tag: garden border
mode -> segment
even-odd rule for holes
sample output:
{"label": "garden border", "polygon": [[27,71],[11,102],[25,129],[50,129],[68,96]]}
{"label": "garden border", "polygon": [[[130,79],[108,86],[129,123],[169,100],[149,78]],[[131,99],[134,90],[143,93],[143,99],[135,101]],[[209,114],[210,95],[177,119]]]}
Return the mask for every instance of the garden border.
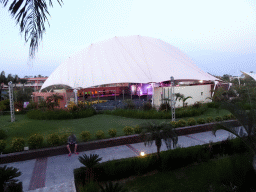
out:
{"label": "garden border", "polygon": [[[68,151],[66,145],[62,145],[62,146],[32,150],[25,151],[6,154],[4,154],[0,155],[0,164],[5,164],[15,162],[30,160],[39,158],[48,157],[59,155],[68,154]],[[99,140],[95,141],[91,141],[78,143],[78,146],[77,151],[79,152],[98,149],[103,148],[112,147],[122,145],[137,143],[143,142],[143,137],[138,134],[134,134],[136,135],[131,135],[118,137]],[[204,124],[178,128],[175,129],[178,136],[179,136],[198,133],[202,132],[211,131],[216,123],[206,123],[208,124]],[[232,123],[233,127],[241,126],[238,121],[234,120],[228,120],[221,123]]]}

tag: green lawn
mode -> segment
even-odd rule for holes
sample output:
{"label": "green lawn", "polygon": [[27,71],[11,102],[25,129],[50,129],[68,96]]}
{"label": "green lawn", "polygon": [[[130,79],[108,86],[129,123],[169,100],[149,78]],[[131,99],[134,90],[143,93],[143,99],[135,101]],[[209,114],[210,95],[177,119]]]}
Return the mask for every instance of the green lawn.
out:
{"label": "green lawn", "polygon": [[[104,130],[106,138],[111,138],[108,134],[108,130],[112,128],[117,129],[117,136],[124,136],[123,128],[126,126],[134,126],[151,120],[146,119],[136,119],[104,114],[99,114],[94,116],[86,118],[79,119],[65,120],[36,120],[30,119],[25,115],[16,115],[15,117],[16,121],[12,123],[10,121],[10,115],[0,116],[0,126],[3,130],[7,131],[8,137],[6,140],[7,144],[6,148],[9,148],[13,137],[22,137],[26,140],[33,134],[38,133],[44,136],[45,140],[47,135],[55,132],[61,134],[72,131],[77,135],[78,142],[81,142],[79,135],[82,131],[90,131],[93,140],[97,138],[94,135],[97,130]],[[203,115],[195,117],[195,119],[202,117],[204,118],[210,116],[214,117],[220,115],[229,114],[229,112],[225,110],[220,110],[219,113],[214,109],[209,108],[207,112]],[[155,121],[161,122],[166,121],[171,121],[171,119],[156,119]],[[183,119],[188,119],[187,117]]]}

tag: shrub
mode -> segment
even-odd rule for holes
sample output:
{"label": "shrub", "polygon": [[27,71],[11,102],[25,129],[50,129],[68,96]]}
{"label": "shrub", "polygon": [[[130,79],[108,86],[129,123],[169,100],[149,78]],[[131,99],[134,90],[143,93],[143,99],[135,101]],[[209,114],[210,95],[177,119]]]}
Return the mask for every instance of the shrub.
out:
{"label": "shrub", "polygon": [[136,125],[134,129],[134,131],[136,134],[140,134],[142,131],[142,130],[141,126],[137,125]]}
{"label": "shrub", "polygon": [[146,102],[142,105],[144,106],[142,107],[144,111],[147,111],[152,109],[152,104],[150,102]]}
{"label": "shrub", "polygon": [[218,116],[216,118],[215,116],[215,121],[220,122],[218,121],[222,121],[222,117]]}
{"label": "shrub", "polygon": [[13,138],[11,146],[13,150],[17,151],[18,152],[24,150],[25,144],[25,140],[22,138]]}
{"label": "shrub", "polygon": [[62,145],[67,144],[68,138],[70,135],[69,133],[64,133],[66,134],[62,134],[60,137],[60,144],[64,144]]}
{"label": "shrub", "polygon": [[123,128],[123,130],[126,136],[127,135],[131,135],[133,132],[133,128],[131,126],[127,126]]}
{"label": "shrub", "polygon": [[178,121],[177,124],[178,127],[185,127],[186,125],[186,121],[182,119]]}
{"label": "shrub", "polygon": [[197,118],[197,123],[200,124],[205,124],[205,119],[203,118],[199,118],[198,120]]}
{"label": "shrub", "polygon": [[229,115],[225,115],[221,118],[224,120],[229,120],[230,118],[230,116]]}
{"label": "shrub", "polygon": [[28,140],[28,144],[29,148],[35,149],[40,148],[42,147],[43,143],[43,136],[41,135],[35,134],[31,136],[30,136]]}
{"label": "shrub", "polygon": [[0,140],[0,153],[3,152],[6,147],[6,141],[4,140]]}
{"label": "shrub", "polygon": [[55,133],[48,135],[47,139],[47,143],[51,146],[58,146],[60,142],[60,140],[59,136]]}
{"label": "shrub", "polygon": [[170,123],[173,128],[177,128],[178,126],[177,122],[175,121],[171,121]]}
{"label": "shrub", "polygon": [[105,137],[105,133],[101,130],[98,130],[95,135],[97,138],[98,139],[103,139]]}
{"label": "shrub", "polygon": [[201,107],[202,105],[203,104],[199,102],[195,102],[193,105],[193,108],[197,108],[197,109]]}
{"label": "shrub", "polygon": [[229,119],[235,119],[235,116],[234,115],[230,113],[231,114],[228,114]]}
{"label": "shrub", "polygon": [[91,138],[91,135],[89,131],[82,131],[80,134],[80,138],[81,136],[82,141],[86,142],[87,141]]}
{"label": "shrub", "polygon": [[109,128],[108,133],[111,137],[115,137],[117,133],[117,130],[115,129],[110,129]]}
{"label": "shrub", "polygon": [[131,100],[126,100],[125,102],[126,104],[125,109],[135,109],[136,107],[133,101]]}
{"label": "shrub", "polygon": [[5,131],[1,129],[0,130],[0,141],[2,139],[6,139],[7,137],[6,131]]}
{"label": "shrub", "polygon": [[187,124],[191,126],[194,125],[196,125],[196,120],[194,118],[190,118],[187,120]]}
{"label": "shrub", "polygon": [[215,120],[211,117],[207,117],[206,120],[207,123],[215,122],[213,121]]}
{"label": "shrub", "polygon": [[159,111],[170,111],[171,109],[170,104],[166,102],[167,103],[162,103],[159,108]]}

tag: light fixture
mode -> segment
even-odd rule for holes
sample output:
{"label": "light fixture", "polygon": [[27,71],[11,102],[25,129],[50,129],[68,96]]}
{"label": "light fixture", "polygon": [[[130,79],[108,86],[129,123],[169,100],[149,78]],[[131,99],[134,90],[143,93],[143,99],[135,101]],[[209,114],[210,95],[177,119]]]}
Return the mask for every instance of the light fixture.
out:
{"label": "light fixture", "polygon": [[199,83],[203,83],[203,80],[200,80]]}
{"label": "light fixture", "polygon": [[146,153],[142,152],[141,151],[140,156],[145,156],[145,154]]}

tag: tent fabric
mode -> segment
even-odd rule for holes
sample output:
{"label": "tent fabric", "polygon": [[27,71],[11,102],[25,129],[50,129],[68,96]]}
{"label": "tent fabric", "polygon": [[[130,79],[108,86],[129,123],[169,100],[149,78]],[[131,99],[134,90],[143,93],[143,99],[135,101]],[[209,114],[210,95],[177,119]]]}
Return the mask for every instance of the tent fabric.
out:
{"label": "tent fabric", "polygon": [[256,74],[254,73],[248,73],[240,71],[245,75],[247,75],[251,77],[256,81]]}
{"label": "tent fabric", "polygon": [[216,81],[218,79],[203,71],[194,64],[192,60],[177,48],[161,40],[154,38],[136,35],[132,36],[124,37],[116,37],[93,44],[75,54],[60,65],[56,69],[49,77],[42,86],[41,90],[53,85],[67,85],[74,89],[85,88],[106,84],[121,83],[143,83],[168,81],[172,75],[175,80],[189,79],[194,80],[207,80]]}

